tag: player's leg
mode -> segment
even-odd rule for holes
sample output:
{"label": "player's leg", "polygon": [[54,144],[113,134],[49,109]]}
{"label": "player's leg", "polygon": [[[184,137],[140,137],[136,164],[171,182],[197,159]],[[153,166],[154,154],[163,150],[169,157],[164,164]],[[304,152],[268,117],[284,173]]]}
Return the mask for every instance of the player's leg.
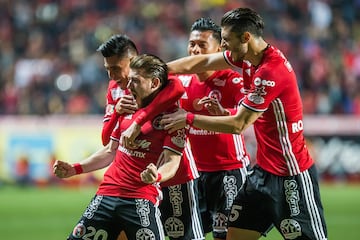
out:
{"label": "player's leg", "polygon": [[118,236],[117,240],[128,240],[126,235],[124,231],[121,231],[120,235]]}
{"label": "player's leg", "polygon": [[[202,213],[203,220],[201,221],[205,222],[210,221],[212,224],[212,235],[215,240],[226,240],[228,215],[229,215],[231,207],[246,178],[246,171],[245,167],[240,169],[235,169],[226,171],[210,172],[202,172],[201,176],[199,181],[201,185],[198,187],[203,189],[201,195],[206,197],[207,212],[211,213],[211,215],[207,217],[211,219],[205,219],[206,215]],[[202,205],[204,201],[202,196],[200,200]]]}
{"label": "player's leg", "polygon": [[124,229],[126,236],[130,239],[146,239],[161,240],[165,240],[164,230],[161,221],[160,216],[160,212],[159,208],[154,205],[151,201],[144,199],[123,199],[122,200],[124,204],[120,209],[116,209],[117,214],[122,221],[124,225]]}
{"label": "player's leg", "polygon": [[199,208],[198,209],[197,188],[197,184],[194,182],[197,180],[192,180],[184,184],[171,186],[169,187],[163,188],[163,200],[160,206],[161,213],[162,215],[162,219],[166,234],[170,239],[183,240],[196,240],[205,239],[203,234]]}
{"label": "player's leg", "polygon": [[117,220],[115,215],[114,206],[117,203],[114,203],[114,197],[100,196],[99,195],[94,197],[83,214],[81,218],[69,236],[67,240],[90,239],[101,239],[116,240],[122,228],[121,222],[117,222]]}
{"label": "player's leg", "polygon": [[[275,224],[280,233],[287,239],[306,239],[327,240],[327,232],[320,195],[317,176],[318,177],[315,166],[312,167],[295,176],[283,178],[279,187],[279,190],[282,194],[278,197],[277,202],[282,205],[277,208],[282,210],[278,211],[276,216],[279,216],[275,220]],[[280,177],[274,176],[271,178],[278,178]]]}
{"label": "player's leg", "polygon": [[271,199],[267,193],[272,193],[272,189],[267,188],[266,182],[267,180],[265,173],[255,168],[250,175],[248,175],[242,189],[239,192],[231,208],[230,213],[228,216],[228,225],[227,240],[236,240],[240,239],[245,240],[254,240],[259,239],[262,235],[265,236],[273,227],[272,223],[273,219],[270,208],[273,206]]}

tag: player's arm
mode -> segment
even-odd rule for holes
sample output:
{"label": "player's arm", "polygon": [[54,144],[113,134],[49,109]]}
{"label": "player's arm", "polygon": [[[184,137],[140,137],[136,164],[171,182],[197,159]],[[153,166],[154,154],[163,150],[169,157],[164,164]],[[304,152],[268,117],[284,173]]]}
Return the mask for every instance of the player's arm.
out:
{"label": "player's arm", "polygon": [[136,123],[141,126],[146,122],[152,119],[159,114],[167,110],[169,106],[173,104],[184,94],[185,90],[181,82],[177,77],[172,75],[168,77],[169,81],[165,88],[160,91],[152,102],[146,107],[140,110],[141,111],[135,120]]}
{"label": "player's arm", "polygon": [[115,111],[111,114],[110,118],[105,118],[104,116],[104,121],[102,131],[102,142],[105,147],[110,141],[110,137],[120,117],[125,114],[132,114],[136,111],[138,107],[135,100],[132,95],[125,95],[119,99],[115,106]]}
{"label": "player's arm", "polygon": [[113,112],[113,113],[107,121],[104,121],[102,131],[101,138],[102,136],[102,142],[103,146],[105,146],[110,142],[110,138],[111,134],[117,123],[120,116],[121,115],[116,112]]}
{"label": "player's arm", "polygon": [[146,108],[140,109],[140,113],[131,125],[122,133],[120,142],[124,146],[131,147],[132,143],[134,143],[136,138],[139,134],[141,130],[141,126],[146,122],[152,119],[159,114],[165,111],[170,106],[174,104],[183,94],[185,90],[180,80],[175,76],[169,76],[169,81],[165,88],[160,91],[155,98]]}
{"label": "player's arm", "polygon": [[196,127],[202,129],[219,132],[236,134],[240,134],[248,127],[253,123],[261,116],[262,112],[256,112],[249,109],[241,105],[235,115],[227,116],[208,116],[189,113],[183,110],[180,110],[174,113],[170,114],[164,115],[160,123],[164,125],[164,128],[170,132],[170,133],[187,125],[191,125]]}
{"label": "player's arm", "polygon": [[192,73],[199,73],[207,71],[216,70],[220,70],[229,68],[229,64],[226,61],[224,57],[222,51],[217,53],[205,54],[199,55],[189,56],[181,58],[171,61],[167,63],[170,73],[185,73],[183,74]]}
{"label": "player's arm", "polygon": [[70,163],[58,160],[54,163],[53,167],[53,171],[56,176],[60,178],[67,178],[78,174],[91,172],[100,169],[107,167],[113,160],[115,156],[118,146],[118,142],[111,140],[108,145],[100,149],[87,158],[82,161],[78,163],[70,164]]}
{"label": "player's arm", "polygon": [[158,169],[156,165],[152,163],[148,165],[146,169],[140,174],[141,180],[145,183],[151,184],[157,182],[164,182],[170,179],[175,175],[180,164],[181,158],[181,154],[173,152],[165,148],[160,158],[164,158],[163,164],[162,164]]}

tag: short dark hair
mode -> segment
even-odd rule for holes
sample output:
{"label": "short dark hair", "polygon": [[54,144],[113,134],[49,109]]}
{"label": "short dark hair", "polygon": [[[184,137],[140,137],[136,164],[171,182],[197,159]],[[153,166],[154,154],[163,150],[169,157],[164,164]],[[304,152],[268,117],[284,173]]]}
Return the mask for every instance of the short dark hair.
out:
{"label": "short dark hair", "polygon": [[121,34],[116,34],[118,35],[114,35],[111,37],[105,42],[98,47],[97,51],[99,51],[102,53],[103,57],[111,57],[116,55],[121,58],[122,57],[127,56],[129,53],[135,56],[138,55],[138,51],[135,44],[134,43],[127,35]]}
{"label": "short dark hair", "polygon": [[145,75],[144,77],[153,78],[159,78],[161,83],[161,89],[167,85],[168,81],[168,69],[167,65],[163,60],[158,57],[154,55],[148,54],[143,54],[135,57],[131,60],[130,64],[130,68],[134,70],[138,70],[142,72],[141,73]]}
{"label": "short dark hair", "polygon": [[193,23],[191,27],[191,31],[196,31],[196,30],[201,32],[206,31],[211,31],[213,32],[213,36],[220,44],[221,40],[221,30],[220,26],[219,26],[213,22],[213,20],[209,18],[199,18]]}
{"label": "short dark hair", "polygon": [[221,25],[222,27],[227,26],[231,27],[231,31],[235,33],[239,36],[246,32],[246,31],[259,37],[263,35],[264,23],[262,18],[258,13],[253,10],[249,8],[238,8],[229,11],[224,14],[221,20]]}

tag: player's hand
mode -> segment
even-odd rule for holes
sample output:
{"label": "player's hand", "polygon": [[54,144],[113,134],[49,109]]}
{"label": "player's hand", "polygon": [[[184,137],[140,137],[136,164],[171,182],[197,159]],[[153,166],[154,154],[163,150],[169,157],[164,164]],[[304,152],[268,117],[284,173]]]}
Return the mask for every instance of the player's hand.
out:
{"label": "player's hand", "polygon": [[157,167],[152,163],[150,163],[146,168],[146,169],[142,171],[140,175],[141,179],[144,183],[151,184],[156,182],[158,175]]}
{"label": "player's hand", "polygon": [[125,114],[123,113],[129,114],[133,114],[138,108],[136,101],[132,95],[123,95],[118,101],[115,107],[115,111],[119,114]]}
{"label": "player's hand", "polygon": [[160,122],[161,125],[164,126],[164,129],[171,133],[179,129],[185,128],[186,124],[186,116],[187,112],[183,109],[179,108],[178,111],[175,112],[170,114],[166,114],[162,116],[162,120]]}
{"label": "player's hand", "polygon": [[123,132],[122,133],[120,139],[120,143],[123,147],[131,149],[135,149],[138,148],[138,144],[135,141],[136,137],[140,134],[141,130],[141,126],[139,125],[135,122],[134,122]]}
{"label": "player's hand", "polygon": [[229,112],[225,109],[222,106],[219,102],[218,99],[206,96],[199,100],[198,105],[203,104],[210,114],[211,115],[215,115],[220,116],[229,115]]}
{"label": "player's hand", "polygon": [[76,172],[74,167],[70,164],[69,163],[58,160],[57,159],[53,166],[53,171],[54,175],[55,175],[60,178],[67,178],[76,175]]}

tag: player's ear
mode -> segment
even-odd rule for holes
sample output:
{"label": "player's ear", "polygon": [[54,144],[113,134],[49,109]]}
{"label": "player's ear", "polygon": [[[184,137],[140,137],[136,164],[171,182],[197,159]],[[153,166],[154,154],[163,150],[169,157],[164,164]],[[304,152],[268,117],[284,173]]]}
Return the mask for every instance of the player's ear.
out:
{"label": "player's ear", "polygon": [[241,43],[245,43],[249,41],[251,36],[251,34],[250,33],[246,31],[246,32],[243,33],[241,37]]}
{"label": "player's ear", "polygon": [[152,81],[151,87],[156,90],[156,89],[160,88],[161,84],[161,82],[159,78],[153,78]]}

